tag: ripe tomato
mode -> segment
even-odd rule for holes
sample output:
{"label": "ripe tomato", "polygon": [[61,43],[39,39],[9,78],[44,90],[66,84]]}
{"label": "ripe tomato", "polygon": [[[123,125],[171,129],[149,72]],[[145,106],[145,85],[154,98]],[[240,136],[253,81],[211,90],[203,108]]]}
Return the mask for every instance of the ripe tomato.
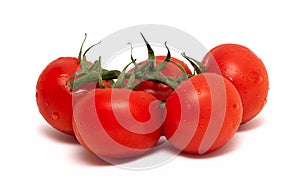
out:
{"label": "ripe tomato", "polygon": [[[73,93],[70,87],[70,83],[67,83],[67,81],[71,75],[72,75],[81,68],[78,58],[72,57],[62,57],[53,61],[49,64],[46,67],[42,72],[39,77],[36,86],[36,100],[40,113],[49,124],[56,129],[66,134],[74,135],[72,125],[72,121],[73,105],[79,97],[87,91],[96,87],[97,87],[97,82],[92,82],[88,83],[78,89],[74,90],[79,92],[81,92],[77,94]],[[109,86],[109,82],[104,81],[105,85]]]}
{"label": "ripe tomato", "polygon": [[169,97],[166,103],[166,118],[163,125],[163,133],[171,144],[178,149],[184,152],[192,154],[201,154],[213,151],[219,148],[228,142],[237,130],[240,124],[242,116],[242,103],[238,92],[231,82],[220,75],[211,73],[204,73],[192,77],[188,80],[182,82]]}
{"label": "ripe tomato", "polygon": [[[164,84],[159,83],[152,81],[144,81],[136,87],[135,90],[140,91],[145,91],[150,93],[155,96],[158,100],[166,100],[173,90],[168,86]],[[178,78],[182,76],[182,72],[181,71],[176,65],[172,63],[168,63],[165,68],[161,71],[165,76],[174,78]],[[185,71],[188,75],[192,75],[191,71],[185,63],[177,58],[171,57],[171,60],[178,63],[179,64],[183,67]],[[156,64],[159,65],[164,61],[166,57],[164,56],[156,56]],[[144,61],[140,63],[141,65],[145,63],[147,61]]]}
{"label": "ripe tomato", "polygon": [[41,73],[37,82],[36,89],[36,100],[40,113],[49,124],[58,130],[62,132],[70,135],[74,135],[72,127],[72,91],[70,90],[70,86],[66,82],[71,75],[76,72],[80,64],[77,58],[71,57],[63,57],[55,60],[50,63]]}
{"label": "ripe tomato", "polygon": [[74,117],[73,126],[75,134],[81,144],[88,150],[100,157],[119,158],[130,157],[142,154],[154,147],[161,135],[161,126],[163,119],[164,109],[159,107],[160,101],[156,100],[154,96],[142,91],[134,91],[127,89],[110,88],[108,89],[96,89],[89,92],[83,96],[77,103],[74,109]]}
{"label": "ripe tomato", "polygon": [[265,67],[261,59],[254,53],[246,47],[236,44],[223,44],[214,48],[208,52],[203,59],[202,63],[205,65],[207,72],[211,72],[220,73],[226,78],[230,80],[235,86],[239,92],[243,105],[244,110],[243,115],[242,123],[246,123],[248,121],[252,119],[261,111],[265,104],[267,99],[268,92],[269,86],[268,75]]}

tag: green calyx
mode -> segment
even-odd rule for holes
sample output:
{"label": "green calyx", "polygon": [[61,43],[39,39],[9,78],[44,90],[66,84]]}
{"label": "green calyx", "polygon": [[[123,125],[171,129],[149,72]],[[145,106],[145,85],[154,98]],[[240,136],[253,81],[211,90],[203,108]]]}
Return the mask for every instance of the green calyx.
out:
{"label": "green calyx", "polygon": [[[136,63],[136,59],[133,58],[132,53],[133,48],[131,43],[128,44],[131,46],[131,62],[124,68],[116,82],[114,87],[119,88],[123,88],[134,89],[142,82],[146,80],[154,81],[155,82],[164,84],[168,86],[173,89],[177,87],[181,81],[188,79],[186,72],[182,66],[178,63],[171,60],[171,54],[166,41],[165,46],[167,50],[167,55],[165,59],[161,64],[157,65],[154,52],[152,48],[142,33],[140,33],[146,45],[148,52],[148,59],[145,63],[141,65]],[[174,64],[179,68],[182,73],[182,77],[176,78],[168,77],[162,74],[162,70],[166,67],[168,63]],[[126,72],[126,70],[132,63],[134,66],[133,72]],[[128,80],[127,84],[124,83],[125,79],[129,79]]]}
{"label": "green calyx", "polygon": [[198,61],[195,59],[188,56],[183,52],[181,55],[185,58],[187,59],[194,69],[193,75],[204,73],[206,72],[206,70],[203,64],[199,61]]}
{"label": "green calyx", "polygon": [[[86,40],[87,34],[85,34],[85,37],[81,45],[78,57],[80,64],[81,69],[74,73],[67,81],[67,83],[70,82],[70,86],[72,90],[77,89],[86,84],[90,82],[97,82],[101,88],[106,88],[105,83],[104,85],[103,80],[110,81],[110,88],[121,88],[134,89],[141,83],[146,80],[152,81],[164,84],[168,86],[174,90],[179,84],[181,82],[189,78],[183,66],[178,63],[171,60],[171,54],[166,41],[164,44],[167,51],[167,55],[165,59],[161,64],[157,64],[155,55],[153,50],[151,46],[146,39],[142,33],[140,33],[146,45],[148,52],[148,58],[146,62],[142,64],[138,64],[134,58],[132,53],[133,47],[131,43],[127,43],[131,46],[131,59],[130,63],[125,66],[122,71],[116,70],[107,70],[101,67],[101,57],[92,64],[86,60],[86,56],[87,52],[92,48],[101,42],[95,44],[91,46],[82,54],[83,46]],[[171,63],[178,67],[182,73],[181,77],[175,78],[169,77],[162,74],[163,69],[167,66],[168,63]],[[185,53],[182,53],[182,56],[190,62],[194,68],[194,73],[198,74],[204,72],[205,70],[202,64],[196,60],[185,55]],[[134,66],[133,71],[127,72],[127,69],[132,65]]]}
{"label": "green calyx", "polygon": [[114,83],[113,79],[117,79],[120,74],[120,71],[116,70],[107,70],[102,68],[101,65],[101,58],[98,59],[100,60],[96,60],[92,65],[91,63],[87,61],[86,56],[87,52],[92,48],[100,43],[100,42],[95,44],[91,46],[82,54],[82,49],[87,37],[87,34],[85,34],[85,37],[81,45],[78,57],[80,64],[81,69],[74,73],[67,81],[67,83],[70,82],[70,85],[71,89],[76,89],[90,82],[94,82],[97,81],[100,86],[100,87],[105,88],[105,86],[102,80],[106,80],[110,82],[112,84]]}

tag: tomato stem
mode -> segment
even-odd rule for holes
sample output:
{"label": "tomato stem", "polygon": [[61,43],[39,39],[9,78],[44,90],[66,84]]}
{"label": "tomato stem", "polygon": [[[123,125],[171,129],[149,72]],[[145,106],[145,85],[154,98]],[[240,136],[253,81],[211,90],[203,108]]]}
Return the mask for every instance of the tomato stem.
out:
{"label": "tomato stem", "polygon": [[93,82],[97,81],[99,83],[100,87],[103,87],[103,85],[101,85],[100,80],[109,80],[116,79],[119,77],[120,73],[120,71],[116,70],[106,70],[102,68],[101,71],[99,68],[98,71],[91,71],[87,74],[81,76],[77,78],[70,82],[70,85],[71,89],[76,89],[86,84],[86,83]]}
{"label": "tomato stem", "polygon": [[195,73],[198,74],[204,73],[206,72],[205,69],[204,65],[199,61],[198,61],[195,59],[188,56],[183,52],[184,53],[181,53],[182,56],[188,60],[194,69],[194,75]]}
{"label": "tomato stem", "polygon": [[100,87],[105,88],[105,86],[102,80],[108,80],[112,83],[113,83],[112,79],[117,79],[119,76],[121,72],[117,70],[107,70],[102,68],[101,63],[101,57],[92,64],[86,59],[86,55],[90,49],[102,42],[101,41],[95,44],[94,44],[84,51],[82,55],[83,46],[86,40],[87,36],[85,32],[85,36],[80,48],[78,56],[79,64],[80,62],[81,69],[76,72],[71,76],[69,78],[67,81],[68,84],[70,81],[70,85],[71,89],[76,89],[83,85],[87,83],[97,81]]}
{"label": "tomato stem", "polygon": [[[132,61],[124,67],[122,71],[118,77],[116,82],[115,83],[113,87],[116,88],[124,88],[125,86],[125,81],[124,83],[126,76],[126,71],[128,67],[132,64]],[[127,86],[130,86],[130,84],[128,85],[127,83]]]}
{"label": "tomato stem", "polygon": [[101,88],[106,88],[106,87],[103,82],[102,73],[103,70],[101,66],[101,57],[100,55],[98,61],[97,59],[94,65],[97,65],[95,64],[99,65],[98,69],[98,73],[99,72],[97,77],[98,81],[98,85],[99,84]]}
{"label": "tomato stem", "polygon": [[154,71],[156,64],[155,66],[156,60],[154,52],[152,48],[142,33],[140,33],[147,47],[148,53],[148,61],[149,63],[147,67],[149,67],[150,71]]}
{"label": "tomato stem", "polygon": [[[167,40],[165,43],[165,46],[167,50],[168,51],[167,56],[164,61],[165,62],[161,64],[161,65],[165,63],[166,64],[162,66],[161,70],[165,67],[168,62],[172,62],[171,63],[176,65],[181,71],[182,72],[182,76],[181,81],[188,79],[188,76],[185,70],[182,65],[181,65],[178,63],[171,60],[170,61],[171,55],[170,51],[167,45]],[[158,68],[160,66],[159,64]]]}
{"label": "tomato stem", "polygon": [[83,46],[85,42],[87,37],[87,33],[85,33],[84,39],[81,45],[80,50],[78,56],[78,60],[80,61],[82,57],[82,52]]}
{"label": "tomato stem", "polygon": [[[144,35],[140,33],[146,45],[148,53],[148,60],[144,64],[140,65],[136,63],[136,59],[133,58],[133,47],[131,43],[127,43],[131,46],[131,57],[130,55],[131,62],[125,66],[121,72],[117,70],[107,70],[101,67],[101,57],[92,64],[86,60],[86,55],[89,50],[101,42],[95,44],[91,46],[82,53],[83,46],[87,38],[87,34],[85,32],[85,36],[80,48],[78,59],[80,63],[81,69],[73,74],[68,80],[67,82],[71,81],[70,84],[72,89],[76,89],[85,84],[91,82],[97,82],[101,88],[106,88],[102,80],[109,80],[112,88],[123,88],[134,89],[141,83],[146,80],[154,81],[155,82],[164,84],[168,86],[174,90],[178,86],[181,81],[188,79],[188,75],[182,66],[178,63],[171,60],[171,54],[166,41],[164,44],[167,50],[167,55],[165,59],[162,64],[156,65],[156,59],[155,54],[151,46],[146,39]],[[174,64],[179,68],[182,73],[182,76],[178,78],[173,78],[163,75],[161,71],[166,67],[168,63]],[[197,61],[187,56],[183,53],[182,55],[193,65],[197,73],[203,71]],[[127,68],[132,64],[134,65],[134,72],[126,72]],[[125,79],[129,79],[128,80],[125,86]],[[114,83],[113,79],[117,79]]]}
{"label": "tomato stem", "polygon": [[165,59],[161,64],[157,66],[157,69],[160,71],[162,71],[171,60],[170,61],[171,55],[170,51],[167,45],[167,40],[164,44],[167,50],[167,55]]}
{"label": "tomato stem", "polygon": [[148,42],[142,33],[140,33],[147,47],[148,51],[148,59],[150,60],[152,60],[150,59],[155,60],[155,55],[153,50]]}
{"label": "tomato stem", "polygon": [[[136,63],[136,59],[133,58],[133,47],[131,43],[127,43],[131,46],[131,62],[124,68],[115,85],[115,87],[125,87],[122,83],[127,77],[128,81],[126,87],[127,88],[131,89],[135,89],[139,84],[146,80],[154,81],[155,82],[164,84],[168,86],[173,89],[174,89],[178,86],[181,81],[188,79],[188,74],[187,76],[186,72],[182,66],[178,63],[170,60],[171,56],[171,54],[166,41],[164,44],[167,50],[167,55],[162,64],[156,65],[156,61],[154,52],[151,46],[146,39],[142,33],[140,33],[146,45],[148,52],[148,59],[144,64],[140,65]],[[182,73],[182,77],[176,79],[169,77],[167,77],[160,72],[166,67],[166,65],[170,62],[176,65],[180,70]],[[128,67],[130,64],[134,64],[135,67],[133,72],[130,72],[126,73],[125,71]]]}

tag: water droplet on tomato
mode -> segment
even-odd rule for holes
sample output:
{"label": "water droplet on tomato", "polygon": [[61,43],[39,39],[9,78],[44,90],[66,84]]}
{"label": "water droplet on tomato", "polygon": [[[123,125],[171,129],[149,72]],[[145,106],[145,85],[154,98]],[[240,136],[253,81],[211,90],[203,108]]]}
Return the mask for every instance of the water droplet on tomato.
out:
{"label": "water droplet on tomato", "polygon": [[191,109],[191,105],[189,104],[187,104],[186,107],[186,109]]}
{"label": "water droplet on tomato", "polygon": [[259,75],[255,77],[255,83],[258,84],[262,82],[262,76]]}
{"label": "water droplet on tomato", "polygon": [[267,99],[265,99],[263,104],[265,105],[267,103]]}
{"label": "water droplet on tomato", "polygon": [[60,77],[69,77],[69,75],[67,74],[60,74]]}
{"label": "water droplet on tomato", "polygon": [[52,117],[54,120],[58,120],[59,119],[59,115],[58,112],[54,112],[52,113]]}
{"label": "water droplet on tomato", "polygon": [[232,83],[233,79],[232,77],[231,77],[227,77]]}
{"label": "water droplet on tomato", "polygon": [[[144,100],[145,100],[145,97],[143,96],[139,96],[139,99]],[[147,94],[150,94],[151,95],[148,91]]]}
{"label": "water droplet on tomato", "polygon": [[229,53],[233,53],[235,51],[231,48],[229,48],[229,50],[228,48],[226,52]]}
{"label": "water droplet on tomato", "polygon": [[239,104],[235,103],[233,105],[234,110],[235,109],[239,109],[240,108]]}

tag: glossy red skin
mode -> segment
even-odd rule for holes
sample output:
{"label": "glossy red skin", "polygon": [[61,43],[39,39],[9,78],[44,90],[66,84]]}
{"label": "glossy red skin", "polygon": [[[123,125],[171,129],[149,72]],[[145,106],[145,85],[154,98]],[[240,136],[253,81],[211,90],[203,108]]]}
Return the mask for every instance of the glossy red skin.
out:
{"label": "glossy red skin", "polygon": [[87,150],[92,153],[93,153],[93,152],[85,142],[81,136],[79,130],[78,132],[78,128],[75,120],[73,117],[72,122],[73,131],[77,140],[80,144],[81,145]]}
{"label": "glossy red skin", "polygon": [[[91,89],[93,89],[97,86],[97,82],[92,82],[87,84],[80,88],[80,93],[77,94],[72,92],[70,88],[69,83],[66,83],[69,77],[81,68],[78,59],[74,57],[62,57],[53,61],[47,65],[40,75],[36,85],[36,100],[39,111],[44,118],[51,126],[60,131],[66,134],[70,135],[74,135],[72,124],[73,103],[74,105],[76,100],[86,92]],[[104,83],[109,86],[108,82]],[[75,92],[79,92],[78,90],[73,91]]]}
{"label": "glossy red skin", "polygon": [[[173,90],[168,86],[164,84],[158,83],[151,81],[144,81],[134,90],[141,91],[145,91],[150,93],[155,96],[158,100],[167,100],[168,96],[172,93]],[[182,72],[181,71],[176,65],[172,63],[168,63],[164,69],[162,70],[162,74],[163,74],[168,77],[178,78],[178,77],[182,76]],[[191,71],[185,63],[177,58],[171,57],[171,60],[178,63],[179,64],[183,67],[185,71],[188,75],[192,75]],[[166,57],[164,56],[156,56],[156,64],[159,65],[164,61]],[[147,61],[144,61],[140,64],[143,64]]]}
{"label": "glossy red skin", "polygon": [[267,101],[268,90],[269,88],[269,83],[267,71],[261,59],[253,52],[249,48],[236,44],[222,44],[210,50],[208,54],[204,57],[202,62],[206,67],[207,72],[221,73],[224,77],[230,80],[238,90],[243,103],[243,107],[244,109],[242,123],[245,123],[249,121],[259,114],[262,109]]}
{"label": "glossy red skin", "polygon": [[72,93],[69,86],[66,82],[69,77],[78,70],[79,66],[79,62],[77,58],[71,57],[61,57],[51,62],[41,73],[37,82],[36,89],[36,100],[39,110],[41,114],[48,123],[56,129],[62,132],[70,135],[74,135],[72,127],[72,111],[73,113],[72,104]]}
{"label": "glossy red skin", "polygon": [[[74,109],[74,118],[73,125],[74,131],[78,140],[86,149],[100,157],[117,158],[125,158],[140,155],[148,151],[155,146],[161,134],[161,126],[163,119],[164,110],[157,107],[160,103],[154,96],[142,91],[133,91],[126,89],[116,89],[96,89],[89,92],[78,101]],[[134,117],[134,121],[131,121],[126,118],[130,116]],[[130,94],[128,102],[126,95]],[[151,122],[146,124],[146,122],[151,118]],[[117,115],[116,110],[122,112]],[[152,108],[151,111],[151,115],[148,108]],[[120,122],[125,119],[125,123]]]}
{"label": "glossy red skin", "polygon": [[171,144],[176,148],[183,152],[191,154],[202,154],[214,151],[226,144],[231,139],[238,129],[242,116],[242,103],[238,92],[231,82],[219,75],[211,73],[206,73],[204,74],[197,75],[181,83],[169,97],[166,103],[166,118],[163,125],[163,133]]}

